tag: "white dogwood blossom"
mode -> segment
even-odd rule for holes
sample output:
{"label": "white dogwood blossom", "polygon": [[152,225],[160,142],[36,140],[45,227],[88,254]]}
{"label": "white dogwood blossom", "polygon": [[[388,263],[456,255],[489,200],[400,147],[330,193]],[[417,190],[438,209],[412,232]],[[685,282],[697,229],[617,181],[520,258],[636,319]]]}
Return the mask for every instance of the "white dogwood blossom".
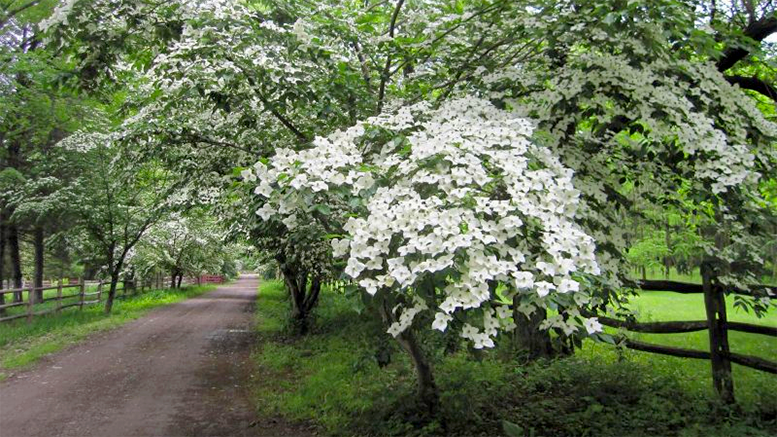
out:
{"label": "white dogwood blossom", "polygon": [[[268,163],[255,166],[258,187],[255,192],[267,200],[257,213],[265,219],[275,217],[291,228],[295,226],[296,210],[309,207],[306,199],[323,190],[360,201],[354,215],[341,225],[345,238],[331,240],[334,255],[347,257],[345,273],[372,295],[382,291],[408,296],[413,306],[396,308],[402,313],[388,331],[396,336],[410,326],[417,314],[429,310],[436,312],[432,327],[443,331],[456,313],[478,314],[479,328],[467,323],[461,335],[470,340],[476,348],[491,347],[498,331],[514,327],[510,315],[498,301],[494,286],[502,285],[504,298],[519,293],[529,295],[536,306],[548,306],[560,294],[586,294],[578,279],[580,274],[599,274],[594,241],[574,220],[580,197],[572,182],[572,171],[562,166],[549,150],[532,141],[532,123],[477,98],[469,97],[446,102],[436,110],[423,103],[399,109],[396,113],[377,116],[326,138],[315,138],[312,148],[300,151],[280,149]],[[571,333],[585,320],[577,317],[555,322]],[[424,290],[423,278],[443,278],[432,291]],[[437,293],[436,300],[423,293]],[[587,329],[595,324],[585,321]]]}

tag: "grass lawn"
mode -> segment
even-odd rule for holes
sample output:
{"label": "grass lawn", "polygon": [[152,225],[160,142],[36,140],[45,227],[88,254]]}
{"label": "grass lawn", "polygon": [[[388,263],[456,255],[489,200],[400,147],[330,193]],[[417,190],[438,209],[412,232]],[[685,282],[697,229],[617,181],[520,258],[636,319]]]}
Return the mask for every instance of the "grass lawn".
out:
{"label": "grass lawn", "polygon": [[[414,406],[415,375],[406,357],[383,332],[375,318],[357,314],[348,298],[338,293],[322,293],[313,331],[299,338],[288,334],[285,323],[289,308],[281,282],[265,282],[260,287],[257,310],[258,345],[254,355],[260,377],[255,382],[255,401],[260,414],[314,424],[326,435],[502,435],[504,419],[521,428],[519,435],[534,436],[732,436],[777,436],[777,382],[773,375],[736,368],[734,378],[740,405],[732,408],[719,404],[710,389],[709,363],[630,351],[619,354],[612,346],[590,342],[572,358],[520,366],[504,343],[486,354],[463,349],[449,356],[440,353],[445,335],[431,332],[422,339],[431,355],[442,404],[437,420],[422,420]],[[644,320],[697,319],[696,296],[681,296],[681,301],[667,301],[660,292],[634,300]],[[731,341],[736,351],[774,358],[775,345],[753,335],[741,339],[733,336]],[[703,348],[707,339],[703,337],[662,335],[654,341]],[[738,314],[735,319],[753,321],[753,316]],[[756,323],[774,323],[773,315]],[[384,363],[389,356],[390,363],[380,368],[377,357]],[[653,342],[653,335],[641,337]]]}
{"label": "grass lawn", "polygon": [[0,380],[4,379],[10,370],[15,369],[32,364],[45,355],[62,349],[83,339],[91,334],[120,326],[143,315],[150,309],[183,300],[215,289],[216,285],[205,285],[174,289],[156,290],[116,300],[111,315],[106,315],[103,311],[103,305],[90,305],[81,310],[77,308],[64,309],[60,314],[52,314],[36,317],[29,325],[24,318],[0,324]]}
{"label": "grass lawn", "polygon": [[[706,319],[703,296],[663,292],[643,292],[642,296],[632,299],[631,308],[637,312],[639,321],[685,321]],[[710,362],[706,360],[697,360],[665,356],[637,351],[627,351],[628,359],[647,364],[661,373],[674,376],[686,386],[689,390],[712,393]],[[777,393],[777,379],[774,375],[733,364],[732,370],[736,395],[742,403],[759,403],[767,392]],[[777,361],[777,338],[763,335],[730,331],[729,341],[732,352],[756,356]],[[629,334],[633,338],[647,342],[692,349],[709,351],[708,331],[678,334]],[[733,300],[730,296],[727,300],[727,315],[729,320],[769,326],[777,326],[777,311],[772,311],[761,318],[733,307]],[[618,353],[609,345],[587,342],[583,355],[598,355],[614,360],[618,359]]]}

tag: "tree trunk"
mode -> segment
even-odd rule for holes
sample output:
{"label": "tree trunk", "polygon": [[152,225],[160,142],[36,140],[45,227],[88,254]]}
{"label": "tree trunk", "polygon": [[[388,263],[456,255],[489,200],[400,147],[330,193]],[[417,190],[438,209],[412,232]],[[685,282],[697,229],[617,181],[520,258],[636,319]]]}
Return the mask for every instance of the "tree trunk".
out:
{"label": "tree trunk", "polygon": [[[4,218],[2,214],[0,214],[0,290],[3,290],[5,287],[5,252],[6,230],[6,226],[4,222]],[[5,294],[0,293],[0,305],[5,305]],[[6,312],[4,308],[0,310],[0,315],[4,315]]]}
{"label": "tree trunk", "polygon": [[528,360],[535,360],[539,358],[546,358],[552,356],[553,350],[549,331],[540,329],[540,324],[547,318],[547,313],[545,309],[536,308],[530,316],[527,316],[518,310],[519,302],[518,304],[519,296],[516,295],[513,299],[513,316],[516,326],[514,335],[515,343],[518,349],[525,352]]}
{"label": "tree trunk", "polygon": [[181,286],[183,275],[181,274],[178,275],[177,284],[177,288],[180,289],[181,287]]}
{"label": "tree trunk", "polygon": [[39,289],[43,287],[44,265],[45,246],[44,243],[44,229],[40,226],[36,226],[34,229],[34,260],[35,264],[34,269],[34,277],[33,286],[37,289],[35,292],[35,302],[42,302],[43,298],[43,290]]}
{"label": "tree trunk", "polygon": [[664,257],[663,262],[664,260],[664,270],[665,278],[668,279],[670,275],[671,259],[671,240],[669,219],[667,217],[665,227],[665,244],[667,248],[667,253]]}
{"label": "tree trunk", "polygon": [[110,314],[112,310],[113,303],[116,295],[117,285],[119,281],[119,273],[112,273],[111,278],[109,290],[105,305],[105,313]]}
{"label": "tree trunk", "polygon": [[733,382],[729,357],[730,352],[726,326],[727,320],[725,298],[721,290],[713,281],[713,269],[708,263],[703,263],[701,268],[710,347],[713,382],[713,386],[723,401],[730,404],[735,403]]}
{"label": "tree trunk", "polygon": [[177,270],[175,269],[173,269],[171,273],[171,280],[170,287],[171,289],[175,289],[176,284]]}
{"label": "tree trunk", "polygon": [[[121,273],[123,265],[124,257],[122,256],[121,260],[119,260],[115,267],[111,271],[111,279],[109,291],[105,306],[105,313],[110,314],[112,309],[113,303],[116,296],[117,286]],[[109,265],[113,265],[112,261]]]}
{"label": "tree trunk", "polygon": [[[436,384],[430,362],[425,355],[412,331],[412,327],[409,327],[395,338],[401,347],[409,356],[415,368],[417,379],[417,392],[419,404],[423,408],[423,412],[427,414],[431,417],[435,416],[439,410],[440,401],[439,396],[439,390]],[[397,320],[389,307],[388,302],[384,299],[379,303],[378,308],[385,324],[389,325]]]}
{"label": "tree trunk", "polygon": [[320,278],[316,276],[312,278],[310,286],[306,295],[303,301],[303,305],[305,313],[309,314],[315,306],[317,302],[320,292],[322,284]]}
{"label": "tree trunk", "polygon": [[417,381],[418,399],[425,411],[431,416],[435,416],[439,410],[439,390],[435,382],[431,365],[419,345],[410,327],[396,338],[403,350],[408,353],[414,365],[417,376]]}
{"label": "tree trunk", "polygon": [[[18,229],[14,224],[10,224],[7,229],[8,231],[8,242],[10,254],[11,268],[12,269],[11,273],[13,281],[13,288],[20,289],[23,284],[21,264],[19,243],[18,234]],[[22,302],[22,292],[16,292],[14,295],[14,302]]]}
{"label": "tree trunk", "polygon": [[773,281],[777,281],[777,243],[774,244],[772,251],[772,279]]}
{"label": "tree trunk", "polygon": [[307,317],[308,315],[305,310],[304,300],[307,286],[307,273],[295,274],[296,272],[289,268],[284,268],[282,271],[286,287],[291,299],[292,308],[291,313],[291,321],[295,331],[301,335],[307,333],[309,327]]}
{"label": "tree trunk", "polygon": [[[291,316],[291,321],[297,333],[302,334],[307,333],[310,327],[309,315],[317,303],[321,287],[321,278],[316,276],[310,277],[306,272],[298,273],[293,269],[285,266],[281,270],[287,290],[290,296],[292,305]],[[310,279],[310,285],[308,285],[308,279]]]}

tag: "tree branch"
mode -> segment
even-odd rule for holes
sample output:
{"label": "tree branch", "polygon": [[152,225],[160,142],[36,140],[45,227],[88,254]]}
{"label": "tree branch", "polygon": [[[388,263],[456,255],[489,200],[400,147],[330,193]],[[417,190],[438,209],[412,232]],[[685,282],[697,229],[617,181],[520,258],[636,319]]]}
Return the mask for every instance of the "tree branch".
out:
{"label": "tree branch", "polygon": [[[773,14],[772,15],[763,17],[759,20],[753,21],[744,29],[744,35],[749,38],[754,40],[760,42],[773,33],[777,32],[777,15]],[[746,49],[738,47],[730,47],[724,51],[723,56],[716,64],[719,71],[723,72],[729,69],[733,66],[740,60],[746,57],[750,53]]]}
{"label": "tree branch", "polygon": [[[494,11],[500,7],[504,0],[501,0],[486,6],[482,9],[472,13],[430,41],[428,45],[430,47],[434,47],[436,43],[442,40],[468,22],[474,20],[480,16]],[[429,50],[426,56],[419,60],[412,57],[409,57],[404,61],[395,67],[390,74],[392,75],[403,68],[410,62],[417,60],[417,64],[420,65],[428,61],[432,55],[433,51]]]}
{"label": "tree branch", "polygon": [[33,0],[16,8],[6,12],[2,18],[0,18],[0,30],[16,15],[31,7],[36,6],[41,0]]}
{"label": "tree branch", "polygon": [[751,90],[759,93],[777,102],[777,88],[766,82],[754,76],[753,77],[749,77],[733,75],[734,76],[725,76],[726,80],[733,85],[738,85],[743,89]]}
{"label": "tree branch", "polygon": [[204,144],[207,146],[225,147],[230,148],[251,154],[256,156],[257,152],[234,144],[229,142],[220,141],[208,138],[199,133],[191,132],[184,132],[178,142],[182,144],[185,144],[189,142],[194,142]]}
{"label": "tree branch", "polygon": [[227,59],[232,62],[245,74],[247,82],[248,82],[254,92],[263,104],[267,110],[287,128],[302,142],[307,142],[311,139],[301,131],[286,117],[275,109],[273,105],[270,103],[259,89],[256,82],[249,72],[241,64],[227,55]]}
{"label": "tree branch", "polygon": [[[386,84],[391,76],[390,71],[392,59],[390,52],[386,58],[386,63],[381,75],[381,79],[379,87],[377,109],[377,113],[381,113],[384,101]],[[392,16],[389,29],[389,35],[393,40],[395,31],[396,21],[401,8],[404,3],[404,0],[399,0],[397,3]]]}
{"label": "tree branch", "polygon": [[310,139],[303,133],[299,129],[295,127],[293,123],[283,115],[278,112],[273,106],[264,96],[258,89],[254,88],[254,91],[265,106],[268,111],[296,136],[300,140],[303,142],[308,142]]}
{"label": "tree branch", "polygon": [[359,60],[363,79],[367,90],[371,95],[373,93],[372,84],[371,84],[369,67],[365,58],[358,40],[351,43],[356,53]]}

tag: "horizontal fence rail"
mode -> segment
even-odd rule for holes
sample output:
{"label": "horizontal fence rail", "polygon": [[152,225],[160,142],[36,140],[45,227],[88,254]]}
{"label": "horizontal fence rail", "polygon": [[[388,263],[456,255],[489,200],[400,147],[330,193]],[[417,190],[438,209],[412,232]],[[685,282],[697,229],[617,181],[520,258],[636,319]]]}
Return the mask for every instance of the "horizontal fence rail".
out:
{"label": "horizontal fence rail", "polygon": [[[683,294],[704,294],[703,284],[689,283],[665,280],[639,280],[634,282],[634,288],[644,291],[666,291]],[[759,285],[747,290],[736,288],[727,289],[730,293],[749,296],[773,296],[777,297],[777,286]]]}

